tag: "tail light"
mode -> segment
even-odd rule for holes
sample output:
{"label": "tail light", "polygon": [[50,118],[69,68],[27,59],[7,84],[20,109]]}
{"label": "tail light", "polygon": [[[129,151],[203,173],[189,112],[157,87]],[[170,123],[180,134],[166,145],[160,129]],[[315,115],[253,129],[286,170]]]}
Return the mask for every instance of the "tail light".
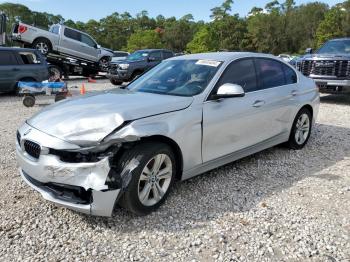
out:
{"label": "tail light", "polygon": [[19,33],[22,34],[26,32],[28,28],[26,27],[28,26],[23,25],[19,25],[18,30]]}

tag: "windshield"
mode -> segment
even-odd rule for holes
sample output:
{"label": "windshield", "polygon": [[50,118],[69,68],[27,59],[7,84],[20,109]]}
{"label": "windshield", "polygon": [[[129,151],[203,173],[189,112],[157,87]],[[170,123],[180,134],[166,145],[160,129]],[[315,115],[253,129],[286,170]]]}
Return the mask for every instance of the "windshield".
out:
{"label": "windshield", "polygon": [[136,52],[135,52],[131,54],[128,57],[127,55],[127,60],[131,60],[134,61],[139,60],[143,60],[150,54],[147,52],[142,51],[138,51]]}
{"label": "windshield", "polygon": [[317,52],[319,54],[337,54],[341,53],[350,54],[350,39],[348,40],[339,40],[326,42]]}
{"label": "windshield", "polygon": [[187,96],[193,96],[202,92],[207,86],[214,76],[223,62],[208,60],[171,60],[169,61],[165,61],[130,84],[127,88],[131,91],[152,93],[168,95]]}

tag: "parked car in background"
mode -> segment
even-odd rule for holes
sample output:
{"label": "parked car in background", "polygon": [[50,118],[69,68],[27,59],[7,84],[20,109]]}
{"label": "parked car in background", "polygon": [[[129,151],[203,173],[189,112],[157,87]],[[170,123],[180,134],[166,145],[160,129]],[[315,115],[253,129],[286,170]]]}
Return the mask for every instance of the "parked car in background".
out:
{"label": "parked car in background", "polygon": [[113,56],[111,61],[112,63],[117,62],[123,60],[125,60],[130,54],[130,53],[123,51],[113,51],[114,56]]}
{"label": "parked car in background", "polygon": [[326,92],[350,92],[350,38],[343,38],[339,39],[334,39],[327,42],[316,51],[315,52],[310,48],[306,49],[307,54],[297,61],[297,69],[307,76],[315,80],[321,91]]}
{"label": "parked car in background", "polygon": [[44,57],[37,50],[17,48],[8,48],[0,47],[0,92],[17,92],[17,84],[19,81],[26,82],[41,82],[48,79],[49,77],[48,65],[47,64]]}
{"label": "parked car in background", "polygon": [[185,180],[220,166],[284,142],[292,149],[302,149],[307,143],[318,112],[319,102],[319,93],[314,81],[304,76],[288,64],[273,56],[254,53],[209,53],[174,57],[163,62],[128,85],[126,89],[117,89],[68,100],[47,107],[25,122],[17,131],[16,152],[22,178],[46,199],[66,207],[92,215],[110,216],[116,203],[137,214],[147,214],[155,210],[164,202],[176,179]]}
{"label": "parked car in background", "polygon": [[290,55],[286,54],[281,54],[277,56],[282,59],[284,61],[288,63],[289,62],[294,58]]}
{"label": "parked car in background", "polygon": [[102,69],[107,68],[111,59],[113,56],[113,52],[103,48],[89,35],[81,31],[58,24],[52,25],[48,31],[22,23],[19,23],[14,25],[12,33],[12,40],[23,43],[26,46],[37,49],[45,56],[52,52],[68,55],[76,58],[94,62],[99,64]]}
{"label": "parked car in background", "polygon": [[145,72],[157,65],[162,61],[166,59],[170,58],[174,56],[173,52],[169,50],[159,49],[148,49],[137,51],[131,54],[124,60],[111,63],[109,71],[107,75],[113,85],[120,85],[124,82],[128,82],[133,80]]}
{"label": "parked car in background", "polygon": [[294,58],[288,62],[291,66],[292,65],[295,69],[296,68],[297,62],[302,56],[294,56],[296,57],[292,57]]}

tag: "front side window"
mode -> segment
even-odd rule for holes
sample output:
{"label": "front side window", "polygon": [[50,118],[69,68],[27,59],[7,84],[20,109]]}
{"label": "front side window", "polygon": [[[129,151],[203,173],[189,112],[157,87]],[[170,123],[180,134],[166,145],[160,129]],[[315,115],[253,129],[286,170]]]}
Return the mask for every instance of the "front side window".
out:
{"label": "front side window", "polygon": [[64,34],[66,37],[77,41],[81,41],[81,33],[77,31],[73,30],[69,28],[65,28]]}
{"label": "front side window", "polygon": [[168,60],[170,61],[165,61],[146,73],[130,84],[127,88],[132,91],[139,92],[154,93],[159,94],[181,96],[193,96],[199,94],[204,91],[220,67],[223,62],[208,60]]}
{"label": "front side window", "polygon": [[92,38],[84,34],[81,34],[81,42],[82,42],[91,47],[95,47],[96,45],[96,44]]}
{"label": "front side window", "polygon": [[16,59],[13,53],[9,51],[0,51],[0,65],[16,65],[17,63]]}
{"label": "front side window", "polygon": [[141,51],[137,51],[131,54],[127,57],[127,60],[136,61],[140,60],[144,60],[149,56],[149,52]]}
{"label": "front side window", "polygon": [[256,61],[257,68],[260,80],[260,85],[261,83],[260,89],[264,89],[276,87],[285,85],[285,77],[284,72],[282,67],[283,65],[281,62],[271,59],[258,58]]}
{"label": "front side window", "polygon": [[350,40],[337,40],[333,41],[330,41],[325,43],[317,52],[319,54],[337,54],[341,53],[346,54],[350,54]]}
{"label": "front side window", "polygon": [[252,59],[243,59],[241,60],[232,62],[227,68],[221,77],[219,81],[216,86],[216,90],[222,85],[227,83],[240,85],[246,93],[258,90],[257,89],[257,80],[254,62]]}

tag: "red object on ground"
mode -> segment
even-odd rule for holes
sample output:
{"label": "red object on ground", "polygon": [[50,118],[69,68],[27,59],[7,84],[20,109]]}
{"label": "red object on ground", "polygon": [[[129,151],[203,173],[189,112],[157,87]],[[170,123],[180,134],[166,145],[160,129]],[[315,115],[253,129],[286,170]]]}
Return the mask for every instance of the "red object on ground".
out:
{"label": "red object on ground", "polygon": [[88,79],[88,83],[95,83],[98,82],[90,77]]}
{"label": "red object on ground", "polygon": [[83,83],[80,89],[80,93],[81,95],[85,95],[86,93],[85,87],[84,83]]}

